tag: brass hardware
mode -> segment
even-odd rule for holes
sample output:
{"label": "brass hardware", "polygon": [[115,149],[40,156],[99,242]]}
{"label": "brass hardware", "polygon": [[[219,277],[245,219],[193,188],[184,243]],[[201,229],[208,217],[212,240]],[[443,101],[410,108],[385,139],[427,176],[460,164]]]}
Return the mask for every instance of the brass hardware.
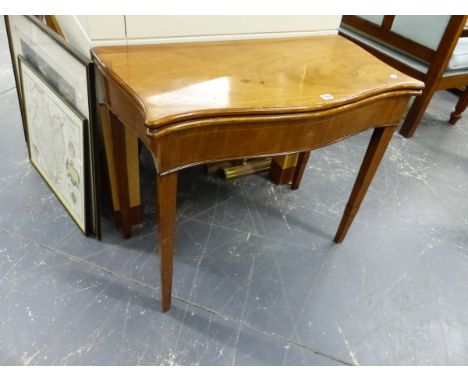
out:
{"label": "brass hardware", "polygon": [[235,160],[231,161],[227,161],[219,162],[208,164],[206,166],[207,173],[210,175],[215,175],[223,173],[225,167],[229,167],[241,164],[243,163],[243,160]]}
{"label": "brass hardware", "polygon": [[260,158],[256,159],[245,160],[241,162],[243,163],[236,165],[223,167],[223,173],[226,179],[230,179],[251,174],[254,173],[269,170],[271,163],[271,158]]}
{"label": "brass hardware", "polygon": [[227,179],[231,179],[247,175],[258,172],[265,171],[269,169],[271,164],[271,158],[270,157],[266,158],[258,158],[238,160],[220,162],[209,164],[206,167],[208,175],[214,175],[219,174]]}

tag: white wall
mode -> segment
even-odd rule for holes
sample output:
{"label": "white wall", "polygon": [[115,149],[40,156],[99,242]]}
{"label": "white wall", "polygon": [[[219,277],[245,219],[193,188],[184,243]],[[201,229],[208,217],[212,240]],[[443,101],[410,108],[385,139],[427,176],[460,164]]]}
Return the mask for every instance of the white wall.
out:
{"label": "white wall", "polygon": [[318,16],[314,15],[298,16],[197,16],[56,16],[68,40],[73,45],[83,53],[89,56],[89,50],[94,46],[176,42],[222,40],[298,36],[325,34],[336,34],[342,16]]}
{"label": "white wall", "polygon": [[331,30],[337,29],[340,17],[334,16],[224,16],[126,16],[127,37],[129,40],[134,39],[158,38],[198,36],[203,36],[245,34],[254,34],[296,32],[305,32]]}

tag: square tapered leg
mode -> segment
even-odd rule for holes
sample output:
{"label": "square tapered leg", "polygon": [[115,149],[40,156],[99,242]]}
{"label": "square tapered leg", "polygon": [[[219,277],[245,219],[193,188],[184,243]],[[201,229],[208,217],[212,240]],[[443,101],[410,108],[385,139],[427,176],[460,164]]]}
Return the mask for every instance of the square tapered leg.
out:
{"label": "square tapered leg", "polygon": [[351,194],[334,240],[337,243],[341,243],[344,239],[348,230],[352,223],[366,194],[370,184],[375,174],[383,156],[395,130],[395,126],[387,126],[389,127],[375,128],[360,169]]}
{"label": "square tapered leg", "polygon": [[174,243],[176,214],[177,180],[177,171],[166,175],[157,175],[156,205],[157,211],[157,216],[159,224],[159,246],[161,283],[162,309],[164,313],[171,308],[172,281],[173,269]]}

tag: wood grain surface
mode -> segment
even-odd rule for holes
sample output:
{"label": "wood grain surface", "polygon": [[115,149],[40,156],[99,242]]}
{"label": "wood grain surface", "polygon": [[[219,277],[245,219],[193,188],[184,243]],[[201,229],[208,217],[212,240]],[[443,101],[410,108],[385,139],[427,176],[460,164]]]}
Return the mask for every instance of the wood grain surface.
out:
{"label": "wood grain surface", "polygon": [[126,88],[144,114],[144,119],[148,127],[155,128],[182,121],[205,117],[238,115],[292,113],[327,109],[392,90],[405,89],[421,89],[421,85],[412,78],[397,71],[341,36],[322,36],[316,37],[253,40],[110,47],[94,48],[97,63],[105,74]]}

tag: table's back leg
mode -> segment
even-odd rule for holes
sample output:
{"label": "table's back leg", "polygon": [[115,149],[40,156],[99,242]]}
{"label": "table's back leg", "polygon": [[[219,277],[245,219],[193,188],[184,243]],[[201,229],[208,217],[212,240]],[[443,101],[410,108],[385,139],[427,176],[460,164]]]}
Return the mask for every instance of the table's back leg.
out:
{"label": "table's back leg", "polygon": [[303,152],[299,153],[299,154],[297,162],[293,176],[291,187],[292,191],[298,189],[308,161],[310,155],[310,151],[306,151],[308,152]]}
{"label": "table's back leg", "polygon": [[372,180],[395,130],[395,126],[388,126],[390,127],[375,128],[356,180],[353,189],[346,207],[334,240],[337,243],[341,243],[344,239],[349,228],[358,210]]}
{"label": "table's back leg", "polygon": [[293,175],[297,165],[298,154],[290,154],[286,155],[273,156],[271,163],[269,174],[272,182],[278,185],[282,185],[291,183]]}
{"label": "table's back leg", "polygon": [[127,149],[125,127],[119,119],[111,112],[109,113],[111,128],[113,148],[113,157],[114,163],[118,176],[116,177],[118,198],[120,213],[120,223],[124,238],[131,237],[130,203],[128,167],[127,164]]}
{"label": "table's back leg", "polygon": [[166,175],[157,176],[156,204],[157,210],[157,216],[159,224],[160,267],[161,281],[162,310],[164,312],[170,309],[171,305],[172,281],[173,267],[174,243],[176,212],[177,182],[177,171]]}
{"label": "table's back leg", "polygon": [[[141,142],[129,128],[125,128],[125,144],[129,199],[129,217],[131,225],[140,224],[141,222],[140,182],[139,173],[139,145]],[[105,154],[105,159],[107,166],[107,172],[115,220],[118,226],[122,228],[122,218],[120,208],[118,179],[119,173],[116,164],[115,159],[113,135],[110,112],[105,104],[100,104],[99,108],[100,124],[102,131]]]}

